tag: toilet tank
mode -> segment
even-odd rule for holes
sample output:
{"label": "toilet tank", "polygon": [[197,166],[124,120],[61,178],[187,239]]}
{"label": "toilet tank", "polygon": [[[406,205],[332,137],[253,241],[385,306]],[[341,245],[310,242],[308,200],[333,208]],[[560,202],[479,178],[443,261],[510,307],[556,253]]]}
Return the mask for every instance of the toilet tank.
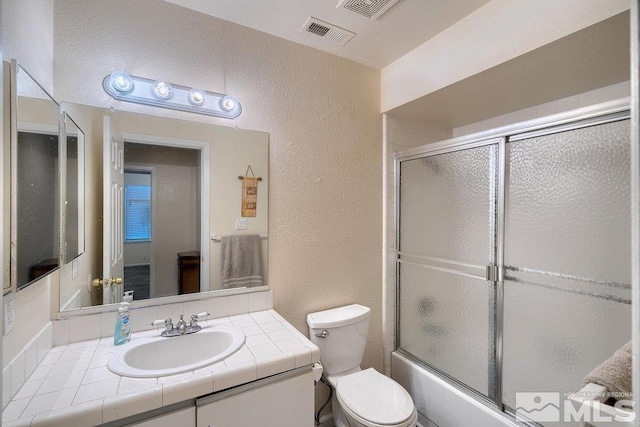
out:
{"label": "toilet tank", "polygon": [[310,335],[310,340],[320,348],[320,361],[323,366],[324,374],[333,375],[358,367],[361,363],[366,344],[369,322],[370,308],[356,304],[345,306],[308,314],[307,319]]}

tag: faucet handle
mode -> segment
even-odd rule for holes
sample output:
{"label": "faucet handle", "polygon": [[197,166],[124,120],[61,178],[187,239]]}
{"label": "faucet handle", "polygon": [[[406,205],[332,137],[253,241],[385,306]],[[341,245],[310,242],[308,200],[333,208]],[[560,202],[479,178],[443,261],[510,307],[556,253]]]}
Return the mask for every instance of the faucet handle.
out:
{"label": "faucet handle", "polygon": [[208,316],[209,316],[209,313],[207,312],[200,312],[202,313],[194,314],[191,317],[190,326],[191,328],[195,328],[197,325],[198,327],[197,322],[200,320],[202,320]]}
{"label": "faucet handle", "polygon": [[173,328],[172,318],[168,318],[164,320],[161,319],[153,321],[151,324],[153,327],[159,327],[164,326],[167,331],[171,331]]}
{"label": "faucet handle", "polygon": [[194,315],[191,316],[190,324],[190,328],[195,328],[197,325],[198,320],[198,316],[194,314]]}

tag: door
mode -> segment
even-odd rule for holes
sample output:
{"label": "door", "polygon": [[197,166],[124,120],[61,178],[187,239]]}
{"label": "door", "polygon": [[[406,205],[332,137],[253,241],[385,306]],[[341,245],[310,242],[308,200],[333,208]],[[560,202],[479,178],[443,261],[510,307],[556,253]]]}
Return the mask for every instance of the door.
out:
{"label": "door", "polygon": [[[510,139],[506,149],[508,169],[505,194],[505,240],[503,402],[520,417],[531,416],[537,422],[545,414],[540,408],[553,405],[556,418],[563,409],[564,394],[579,390],[586,375],[626,343],[631,337],[630,171],[630,120],[621,120],[586,126],[579,123],[564,129],[520,135]],[[565,410],[562,426],[579,426],[580,422],[570,420]]]}
{"label": "door", "polygon": [[273,427],[293,426],[298,427],[312,427],[314,423],[314,388],[313,373],[309,371],[289,378],[277,379],[287,373],[258,381],[258,384],[266,380],[271,382],[261,386],[253,384],[253,388],[241,392],[243,386],[233,389],[216,393],[196,400],[196,427],[241,427],[250,426]]}
{"label": "door", "polygon": [[123,217],[124,183],[124,139],[113,125],[109,116],[104,116],[103,129],[104,160],[103,165],[103,248],[103,303],[107,304],[121,302],[123,295],[122,277],[124,276],[124,260],[123,256],[124,244],[124,221]]}
{"label": "door", "polygon": [[399,313],[400,325],[398,347],[438,371],[490,398],[495,398],[495,280],[487,275],[487,266],[496,264],[496,199],[498,172],[498,144],[494,139],[483,146],[410,159],[400,163],[399,204],[399,231],[397,267],[399,282]]}

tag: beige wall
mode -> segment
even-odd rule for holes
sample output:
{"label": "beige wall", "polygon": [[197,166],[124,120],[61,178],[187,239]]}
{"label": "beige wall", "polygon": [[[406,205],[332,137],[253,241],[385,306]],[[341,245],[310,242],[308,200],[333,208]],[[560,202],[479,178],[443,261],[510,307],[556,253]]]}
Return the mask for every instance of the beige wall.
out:
{"label": "beige wall", "polygon": [[[269,249],[270,288],[274,290],[274,308],[300,330],[306,332],[306,313],[358,301],[372,308],[371,328],[364,366],[382,367],[381,300],[380,278],[381,274],[381,121],[379,113],[380,74],[377,70],[328,54],[156,0],[95,2],[57,0],[55,6],[54,96],[66,101],[145,112],[265,131],[270,134]],[[234,122],[135,106],[110,100],[101,88],[102,78],[118,68],[143,77],[163,78],[176,83],[232,94],[242,102],[243,114]]]}
{"label": "beige wall", "polygon": [[387,111],[498,65],[629,9],[629,0],[493,0],[388,66],[382,70],[381,112]]}
{"label": "beige wall", "polygon": [[151,250],[149,242],[130,242],[124,244],[124,260],[125,266],[145,265],[150,263],[150,250]]}
{"label": "beige wall", "polygon": [[[211,234],[222,235],[247,233],[267,235],[262,240],[263,276],[264,284],[268,285],[269,211],[269,146],[268,141],[256,139],[250,134],[235,135],[235,143],[227,144],[221,143],[214,145],[216,153],[212,154],[211,175],[210,181],[212,198],[210,214]],[[256,213],[256,217],[246,217],[247,223],[247,231],[235,230],[235,219],[241,218],[242,183],[237,176],[245,176],[247,165],[251,165],[254,175],[263,179],[258,182]],[[221,246],[220,242],[212,242],[210,246],[211,271],[210,284],[210,290],[223,289],[220,272]]]}
{"label": "beige wall", "polygon": [[494,117],[489,119],[463,126],[457,127],[453,129],[453,137],[461,136],[533,119],[564,112],[604,102],[611,101],[630,96],[630,82],[626,81],[620,83],[596,89],[573,96],[568,97],[510,113]]}

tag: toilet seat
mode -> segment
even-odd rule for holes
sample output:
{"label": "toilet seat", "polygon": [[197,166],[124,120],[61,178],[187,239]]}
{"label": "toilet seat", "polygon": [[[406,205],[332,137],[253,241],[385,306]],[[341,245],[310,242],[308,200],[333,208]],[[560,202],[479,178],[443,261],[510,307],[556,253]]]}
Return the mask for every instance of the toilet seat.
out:
{"label": "toilet seat", "polygon": [[406,390],[396,382],[373,369],[369,368],[340,378],[337,384],[336,391],[337,398],[344,411],[361,424],[374,427],[391,426],[414,426],[417,415],[412,399]]}

